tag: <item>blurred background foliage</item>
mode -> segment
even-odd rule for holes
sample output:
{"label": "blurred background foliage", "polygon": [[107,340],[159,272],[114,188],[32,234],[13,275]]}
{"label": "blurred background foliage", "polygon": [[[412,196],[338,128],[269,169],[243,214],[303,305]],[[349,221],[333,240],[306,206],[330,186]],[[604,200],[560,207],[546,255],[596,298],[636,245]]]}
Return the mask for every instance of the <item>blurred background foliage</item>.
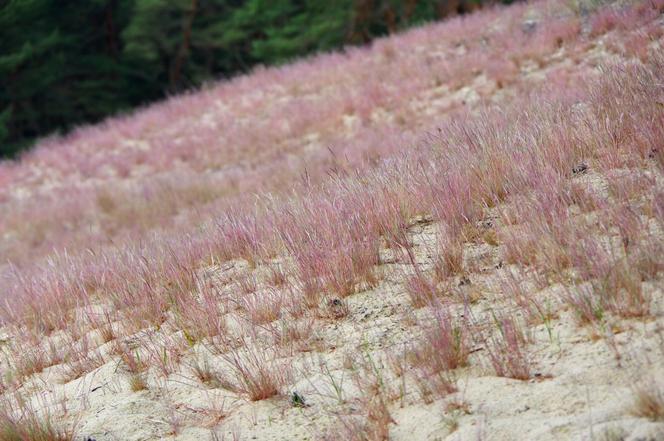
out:
{"label": "blurred background foliage", "polygon": [[270,65],[283,63],[295,57],[348,45],[361,44],[412,25],[470,11],[478,7],[482,0],[42,0],[0,0],[0,157],[11,157],[30,146],[37,137],[67,130],[78,124],[97,121],[104,117],[199,85],[208,80],[245,72],[258,64]]}

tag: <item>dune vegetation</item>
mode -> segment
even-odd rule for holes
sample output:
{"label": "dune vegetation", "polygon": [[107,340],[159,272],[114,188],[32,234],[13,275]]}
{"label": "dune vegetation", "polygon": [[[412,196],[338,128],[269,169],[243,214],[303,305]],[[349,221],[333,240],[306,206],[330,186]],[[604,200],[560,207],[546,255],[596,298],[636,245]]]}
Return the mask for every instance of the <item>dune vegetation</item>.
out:
{"label": "dune vegetation", "polygon": [[288,439],[355,440],[458,440],[661,439],[664,435],[664,37],[663,0],[641,0],[604,4],[579,1],[541,0],[489,8],[377,40],[368,46],[308,58],[282,67],[264,68],[59,137],[45,139],[18,160],[0,162],[0,393],[0,440]]}

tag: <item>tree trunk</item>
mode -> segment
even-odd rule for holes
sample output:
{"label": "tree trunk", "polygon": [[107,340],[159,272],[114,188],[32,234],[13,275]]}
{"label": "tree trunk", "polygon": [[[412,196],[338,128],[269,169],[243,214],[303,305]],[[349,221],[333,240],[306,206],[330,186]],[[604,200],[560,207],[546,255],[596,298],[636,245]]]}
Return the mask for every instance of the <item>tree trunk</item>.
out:
{"label": "tree trunk", "polygon": [[113,18],[113,14],[117,7],[117,0],[110,0],[107,4],[105,9],[104,28],[105,28],[107,52],[116,60],[119,53],[118,37]]}
{"label": "tree trunk", "polygon": [[352,43],[365,43],[369,41],[370,37],[368,29],[370,25],[374,5],[373,4],[373,0],[357,0],[355,3],[352,27],[348,40]]}
{"label": "tree trunk", "polygon": [[178,50],[176,57],[173,62],[169,74],[169,83],[171,91],[175,91],[179,88],[181,80],[182,69],[189,54],[191,42],[191,34],[194,20],[198,11],[198,0],[191,0],[191,6],[185,18],[183,25],[183,37],[182,42]]}
{"label": "tree trunk", "polygon": [[384,13],[384,20],[389,34],[395,33],[397,29],[397,15],[389,4],[385,6]]}
{"label": "tree trunk", "polygon": [[406,0],[405,2],[404,11],[403,22],[407,24],[409,23],[411,19],[417,5],[418,1],[419,0]]}

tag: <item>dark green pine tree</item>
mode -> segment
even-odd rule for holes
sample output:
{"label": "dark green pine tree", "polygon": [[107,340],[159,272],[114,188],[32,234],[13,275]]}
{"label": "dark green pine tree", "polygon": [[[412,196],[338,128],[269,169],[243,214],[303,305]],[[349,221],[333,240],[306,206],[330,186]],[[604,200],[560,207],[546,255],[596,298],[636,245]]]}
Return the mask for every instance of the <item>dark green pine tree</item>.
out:
{"label": "dark green pine tree", "polygon": [[241,47],[231,48],[225,40],[225,33],[233,27],[228,23],[234,10],[245,2],[228,0],[136,0],[134,6],[130,21],[122,33],[125,58],[135,64],[140,64],[155,84],[170,92],[174,92],[200,84],[215,75],[233,73],[243,66],[245,61],[237,58],[237,52],[241,51]]}
{"label": "dark green pine tree", "polygon": [[249,0],[243,9],[236,11],[235,21],[245,33],[239,35],[251,43],[250,55],[259,62],[269,64],[280,63],[303,54],[330,50],[345,44],[350,30],[351,17],[353,13],[352,0],[340,0],[332,2],[322,2],[315,0]]}
{"label": "dark green pine tree", "polygon": [[133,104],[127,98],[127,87],[133,72],[121,61],[118,31],[122,25],[123,0],[71,0],[64,2],[45,0],[8,0],[0,10],[0,138],[0,155],[11,155],[33,138],[86,121],[98,119]]}

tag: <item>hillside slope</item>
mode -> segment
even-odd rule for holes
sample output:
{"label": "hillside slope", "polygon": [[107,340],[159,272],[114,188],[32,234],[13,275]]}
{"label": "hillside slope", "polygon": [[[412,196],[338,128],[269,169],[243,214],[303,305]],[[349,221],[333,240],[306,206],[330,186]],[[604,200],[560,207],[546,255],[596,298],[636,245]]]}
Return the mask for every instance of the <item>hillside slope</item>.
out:
{"label": "hillside slope", "polygon": [[662,0],[596,6],[553,0],[489,9],[378,41],[370,47],[320,56],[280,68],[261,70],[59,138],[47,140],[17,163],[0,163],[0,236],[2,308],[0,440],[14,433],[59,432],[60,439],[131,440],[160,439],[352,439],[363,440],[664,439],[664,21]]}

